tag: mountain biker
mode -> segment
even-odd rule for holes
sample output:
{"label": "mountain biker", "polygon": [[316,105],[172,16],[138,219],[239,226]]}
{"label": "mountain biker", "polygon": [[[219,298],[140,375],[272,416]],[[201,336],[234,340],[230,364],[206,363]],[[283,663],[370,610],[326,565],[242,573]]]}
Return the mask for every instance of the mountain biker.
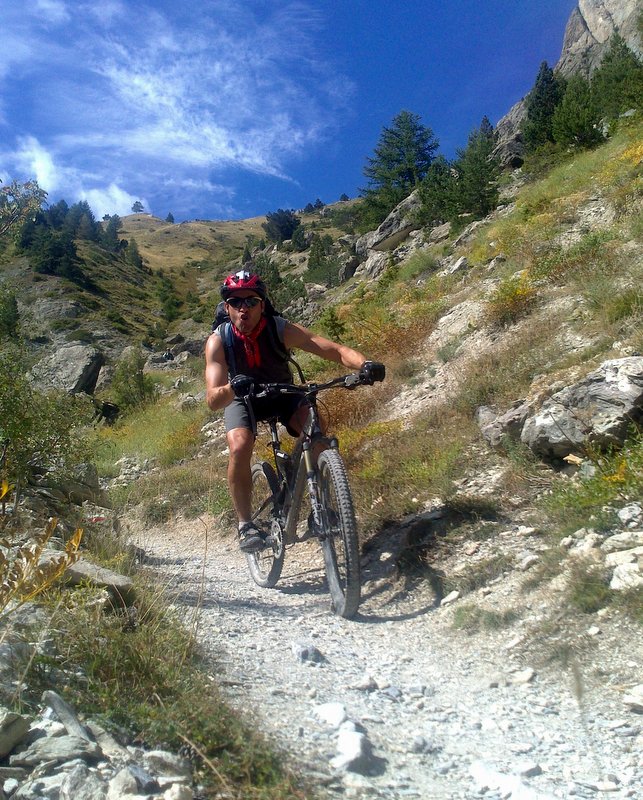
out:
{"label": "mountain biker", "polygon": [[[255,552],[264,546],[264,533],[251,521],[251,460],[256,435],[248,408],[244,400],[251,391],[254,382],[293,382],[288,364],[269,332],[269,317],[274,310],[268,298],[265,284],[259,275],[242,270],[225,279],[220,291],[231,323],[235,370],[230,370],[220,327],[207,340],[205,354],[206,401],[212,412],[223,408],[229,453],[228,476],[229,491],[238,519],[240,549],[246,552]],[[278,335],[286,350],[298,348],[361,373],[364,383],[384,380],[385,368],[383,364],[367,360],[363,354],[347,346],[333,342],[299,325],[275,315],[274,320]],[[307,409],[301,398],[290,394],[272,398],[249,399],[255,419],[260,420],[276,415],[294,437],[300,433],[306,421]]]}

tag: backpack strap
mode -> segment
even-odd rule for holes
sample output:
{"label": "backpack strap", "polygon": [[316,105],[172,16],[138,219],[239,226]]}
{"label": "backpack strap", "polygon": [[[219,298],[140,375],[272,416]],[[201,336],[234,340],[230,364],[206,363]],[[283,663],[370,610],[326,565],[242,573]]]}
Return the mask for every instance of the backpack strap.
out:
{"label": "backpack strap", "polygon": [[221,338],[224,348],[224,352],[230,378],[234,378],[237,373],[234,351],[233,334],[231,322],[227,321],[218,326]]}
{"label": "backpack strap", "polygon": [[275,350],[283,360],[288,362],[293,365],[296,370],[301,383],[305,383],[305,376],[299,364],[294,359],[290,350],[286,348],[285,344],[282,338],[283,332],[283,328],[278,328],[276,320],[274,316],[268,318],[268,328],[271,339],[271,344]]}

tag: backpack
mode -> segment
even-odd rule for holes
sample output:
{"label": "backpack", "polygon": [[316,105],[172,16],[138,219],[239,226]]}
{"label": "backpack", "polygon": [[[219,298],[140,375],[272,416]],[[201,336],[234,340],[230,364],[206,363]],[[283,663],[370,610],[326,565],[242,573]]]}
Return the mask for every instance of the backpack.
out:
{"label": "backpack", "polygon": [[[212,324],[212,332],[219,331],[224,348],[225,357],[230,377],[234,377],[237,373],[234,353],[232,324],[229,316],[225,310],[225,301],[220,301],[217,306],[214,320]],[[305,383],[305,377],[299,365],[293,358],[290,351],[286,348],[278,333],[275,316],[280,316],[267,298],[265,304],[265,315],[267,319],[266,329],[270,337],[271,345],[278,357],[286,363],[292,364],[296,369],[301,382]]]}

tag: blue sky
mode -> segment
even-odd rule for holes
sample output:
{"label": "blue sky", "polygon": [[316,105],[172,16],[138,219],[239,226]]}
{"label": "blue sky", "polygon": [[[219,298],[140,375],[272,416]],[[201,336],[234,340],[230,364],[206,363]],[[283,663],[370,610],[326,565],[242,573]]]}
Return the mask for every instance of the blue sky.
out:
{"label": "blue sky", "polygon": [[164,218],[170,210],[176,219],[235,219],[261,215],[278,208],[300,208],[318,198],[333,203],[343,192],[354,198],[364,183],[362,170],[382,131],[402,108],[416,113],[438,138],[441,152],[450,157],[466,143],[468,133],[486,114],[493,124],[532,87],[540,62],[557,63],[566,22],[576,3],[572,0],[302,0],[290,2],[275,0],[126,0],[0,0],[3,55],[0,64],[0,180],[36,178],[51,201],[86,199],[99,219],[106,213],[129,214],[134,200],[140,200],[148,211]]}

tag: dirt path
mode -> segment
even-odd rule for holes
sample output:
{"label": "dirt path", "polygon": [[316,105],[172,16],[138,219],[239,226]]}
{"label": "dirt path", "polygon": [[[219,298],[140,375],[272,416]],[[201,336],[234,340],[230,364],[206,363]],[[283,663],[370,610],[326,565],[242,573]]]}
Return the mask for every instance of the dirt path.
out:
{"label": "dirt path", "polygon": [[[439,606],[428,584],[404,592],[391,569],[391,557],[376,551],[365,565],[363,601],[357,620],[347,622],[332,615],[323,577],[321,555],[310,542],[288,551],[282,579],[275,590],[256,588],[232,537],[217,531],[213,520],[195,520],[131,533],[133,541],[147,553],[146,563],[176,594],[176,603],[190,622],[198,618],[198,636],[205,649],[222,664],[229,698],[307,775],[322,797],[449,798],[504,798],[597,797],[608,791],[614,798],[643,796],[641,717],[623,708],[620,678],[635,676],[641,652],[624,652],[616,631],[602,635],[584,675],[582,698],[574,687],[574,671],[535,663],[521,646],[521,627],[469,636],[452,628],[453,605]],[[485,590],[500,606],[509,589],[506,581]],[[533,603],[527,607],[535,617],[539,609]]]}

